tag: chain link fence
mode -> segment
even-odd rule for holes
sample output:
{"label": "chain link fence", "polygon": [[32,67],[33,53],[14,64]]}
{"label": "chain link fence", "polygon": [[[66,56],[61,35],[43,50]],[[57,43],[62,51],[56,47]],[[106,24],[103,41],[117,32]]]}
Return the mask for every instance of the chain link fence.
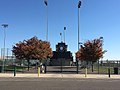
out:
{"label": "chain link fence", "polygon": [[[120,60],[102,60],[95,62],[92,67],[92,63],[89,63],[87,67],[87,73],[90,74],[108,74],[108,69],[110,69],[110,73],[113,74],[119,74],[120,70]],[[2,69],[1,68],[5,67],[4,68],[7,72],[7,68],[8,69],[12,68],[9,66],[12,66],[17,65],[15,66],[19,67],[20,72],[22,69],[23,71],[23,67],[26,72],[28,70],[26,69],[28,65],[28,64],[27,60],[19,60],[15,59],[15,58],[12,53],[12,49],[10,48],[6,48],[5,50],[5,54],[4,55],[4,50],[2,47],[1,49],[0,64],[0,73]],[[52,72],[57,71],[61,72],[61,68],[63,71],[70,72],[75,72],[76,74],[77,66],[75,65],[73,66],[62,66],[64,67],[58,66],[47,66],[47,71],[51,71]],[[87,62],[79,62],[79,69],[78,67],[79,74],[83,74],[85,73],[86,63]],[[37,69],[39,60],[30,60],[30,67],[33,68]]]}
{"label": "chain link fence", "polygon": [[[119,74],[120,70],[120,60],[103,60],[95,62],[92,66],[92,63],[89,63],[87,66],[87,73],[90,74],[108,74],[109,73],[108,69],[110,69],[110,74]],[[86,66],[85,62],[80,65],[81,67],[80,73],[85,73],[85,66]]]}

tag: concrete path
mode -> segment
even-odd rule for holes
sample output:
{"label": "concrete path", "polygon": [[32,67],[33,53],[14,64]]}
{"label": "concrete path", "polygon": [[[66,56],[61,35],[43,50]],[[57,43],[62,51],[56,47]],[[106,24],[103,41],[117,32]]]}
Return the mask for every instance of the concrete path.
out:
{"label": "concrete path", "polygon": [[[82,74],[40,74],[39,78],[89,78],[100,79],[109,79],[109,76],[108,75],[100,74],[88,74],[87,77],[84,76],[86,75]],[[37,78],[38,76],[38,74],[16,74],[15,78],[16,77],[20,77],[33,78]],[[0,78],[5,77],[14,77],[14,74],[12,73],[0,73]],[[111,75],[110,78],[113,79],[120,79],[120,75]]]}

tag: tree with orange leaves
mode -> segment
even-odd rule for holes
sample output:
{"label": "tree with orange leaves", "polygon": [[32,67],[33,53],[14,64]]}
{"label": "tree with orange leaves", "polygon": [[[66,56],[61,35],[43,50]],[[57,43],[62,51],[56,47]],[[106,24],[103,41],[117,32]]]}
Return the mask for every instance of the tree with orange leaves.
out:
{"label": "tree with orange leaves", "polygon": [[50,43],[49,42],[40,40],[36,37],[32,37],[31,39],[25,40],[22,42],[17,43],[15,44],[17,45],[13,46],[13,50],[12,50],[14,54],[17,59],[23,59],[28,61],[28,69],[29,71],[29,67],[30,61],[31,59],[40,60],[41,63],[41,60],[44,60],[50,57],[52,57],[52,49],[50,47]]}
{"label": "tree with orange leaves", "polygon": [[86,41],[83,45],[82,44],[79,50],[76,54],[76,58],[82,61],[86,61],[88,65],[88,62],[92,62],[92,66],[93,64],[93,63],[100,59],[101,58],[103,58],[103,54],[107,51],[104,51],[102,45],[103,47],[103,39],[101,36],[99,39],[95,39],[91,41],[90,40]]}

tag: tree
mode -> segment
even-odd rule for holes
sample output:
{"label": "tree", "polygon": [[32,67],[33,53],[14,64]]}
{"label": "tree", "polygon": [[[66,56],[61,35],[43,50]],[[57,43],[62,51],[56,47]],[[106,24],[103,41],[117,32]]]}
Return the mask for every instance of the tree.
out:
{"label": "tree", "polygon": [[41,60],[44,60],[48,58],[48,57],[52,57],[52,49],[50,47],[50,43],[49,42],[40,40],[35,36],[35,37],[30,38],[32,39],[25,40],[21,42],[15,44],[17,45],[13,46],[13,50],[12,50],[14,54],[17,59],[23,59],[28,61],[28,69],[29,71],[29,66],[31,58],[32,59],[39,60],[41,63]]}
{"label": "tree", "polygon": [[93,63],[97,61],[98,60],[104,56],[102,55],[106,52],[104,51],[102,45],[103,47],[103,38],[100,37],[99,39],[95,39],[90,41],[91,40],[86,41],[82,46],[81,44],[81,48],[80,48],[78,52],[77,50],[76,57],[76,58],[82,61],[86,61],[88,65],[88,62],[92,62],[92,66],[93,68]]}

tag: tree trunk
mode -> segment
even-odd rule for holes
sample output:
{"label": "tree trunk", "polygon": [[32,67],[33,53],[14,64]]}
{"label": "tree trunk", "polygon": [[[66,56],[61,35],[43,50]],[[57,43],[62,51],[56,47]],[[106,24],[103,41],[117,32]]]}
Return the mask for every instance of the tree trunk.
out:
{"label": "tree trunk", "polygon": [[30,60],[26,60],[28,61],[28,70],[29,72],[30,64]]}
{"label": "tree trunk", "polygon": [[99,73],[99,59],[98,61],[98,75]]}

